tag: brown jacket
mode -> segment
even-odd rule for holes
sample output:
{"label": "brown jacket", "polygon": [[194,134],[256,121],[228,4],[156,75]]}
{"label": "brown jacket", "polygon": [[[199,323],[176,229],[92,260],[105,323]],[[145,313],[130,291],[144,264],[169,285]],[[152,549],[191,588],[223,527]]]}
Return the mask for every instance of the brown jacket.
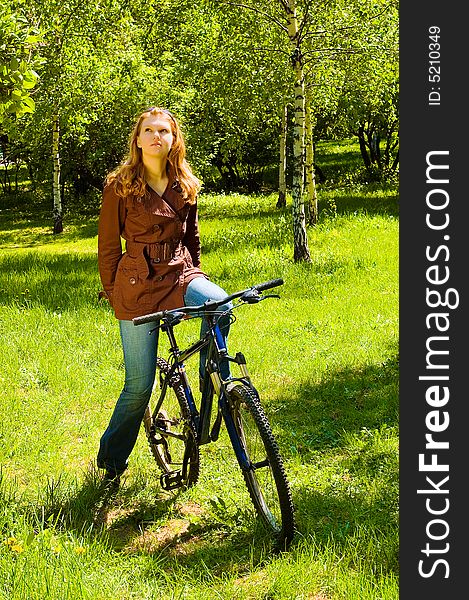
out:
{"label": "brown jacket", "polygon": [[[149,187],[151,209],[146,209],[143,203],[132,197],[122,199],[116,194],[113,184],[105,186],[99,220],[98,233],[98,264],[100,277],[104,290],[99,296],[108,298],[118,320],[126,320],[159,310],[175,308],[184,305],[183,296],[190,280],[198,276],[206,276],[200,269],[200,244],[198,222],[197,204],[189,205],[184,202],[177,182],[170,182],[162,197]],[[121,238],[125,239],[125,251],[122,250]]]}

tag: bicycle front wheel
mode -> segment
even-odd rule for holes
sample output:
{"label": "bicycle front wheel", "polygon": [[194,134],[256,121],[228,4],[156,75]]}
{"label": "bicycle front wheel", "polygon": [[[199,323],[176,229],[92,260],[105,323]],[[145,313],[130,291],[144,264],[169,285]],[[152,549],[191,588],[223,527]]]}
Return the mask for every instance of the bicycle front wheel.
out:
{"label": "bicycle front wheel", "polygon": [[266,527],[274,534],[280,549],[286,549],[294,537],[295,527],[294,510],[290,488],[280,452],[267,417],[254,390],[246,385],[241,384],[233,387],[228,393],[228,398],[230,410],[241,445],[249,462],[249,467],[242,467],[243,476],[253,504]]}
{"label": "bicycle front wheel", "polygon": [[194,426],[190,418],[190,412],[180,377],[176,373],[167,381],[166,377],[170,371],[170,364],[162,358],[157,358],[157,368],[160,375],[160,386],[166,385],[165,394],[161,407],[156,414],[151,399],[144,416],[143,422],[150,449],[158,466],[162,471],[160,482],[164,490],[168,490],[191,486],[195,484],[199,475],[199,450]]}

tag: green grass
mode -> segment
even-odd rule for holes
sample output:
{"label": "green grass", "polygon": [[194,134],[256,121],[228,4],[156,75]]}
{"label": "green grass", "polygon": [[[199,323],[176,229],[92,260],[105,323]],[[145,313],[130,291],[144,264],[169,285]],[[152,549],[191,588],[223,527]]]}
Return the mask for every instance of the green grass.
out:
{"label": "green grass", "polygon": [[[289,553],[272,556],[247,499],[231,483],[228,447],[211,445],[201,448],[201,479],[195,487],[178,495],[162,491],[143,434],[139,438],[122,486],[115,498],[103,495],[95,465],[97,447],[122,385],[123,367],[117,324],[107,305],[96,300],[100,285],[96,266],[97,218],[66,218],[64,234],[53,237],[48,220],[25,209],[21,211],[3,210],[0,214],[0,337],[3,359],[0,374],[0,467],[0,598],[38,600],[214,599],[219,598],[298,600],[396,600],[398,596],[398,214],[395,189],[345,187],[322,191],[320,223],[308,231],[312,264],[293,264],[290,209],[275,210],[276,196],[206,195],[199,201],[204,270],[229,292],[275,277],[285,278],[278,298],[240,309],[230,334],[230,350],[243,350],[284,456],[298,518],[299,532]],[[180,327],[183,342],[194,338],[198,325],[190,321]]]}

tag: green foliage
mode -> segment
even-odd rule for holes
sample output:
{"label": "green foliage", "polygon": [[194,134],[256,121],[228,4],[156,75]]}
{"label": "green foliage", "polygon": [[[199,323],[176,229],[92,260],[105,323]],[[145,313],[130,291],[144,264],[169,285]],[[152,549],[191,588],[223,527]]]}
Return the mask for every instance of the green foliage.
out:
{"label": "green foliage", "polygon": [[33,27],[26,17],[22,12],[15,12],[7,3],[3,3],[0,8],[0,125],[7,115],[15,115],[19,117],[34,111],[35,105],[31,92],[37,82],[37,74],[34,69],[34,53],[41,39],[37,28]]}
{"label": "green foliage", "polygon": [[353,52],[344,56],[341,62],[348,75],[344,80],[338,107],[338,116],[337,123],[344,136],[356,135],[359,141],[363,162],[369,177],[385,178],[396,173],[398,167],[399,89],[398,34],[398,8],[396,3],[374,3],[363,16],[367,25],[358,38]]}
{"label": "green foliage", "polygon": [[[286,15],[280,2],[269,0],[243,2],[241,6],[205,0],[196,3],[183,0],[167,0],[157,3],[76,1],[35,0],[24,9],[30,23],[37,23],[42,32],[40,49],[43,62],[37,68],[40,79],[34,90],[35,112],[24,115],[21,125],[6,121],[3,125],[4,152],[10,162],[27,165],[32,186],[52,183],[51,124],[55,114],[60,118],[60,151],[64,204],[86,200],[90,190],[100,190],[106,173],[120,162],[126,150],[127,137],[135,115],[146,106],[158,104],[169,107],[181,120],[188,144],[188,156],[197,174],[205,181],[205,190],[258,191],[277,187],[280,116],[284,105],[292,103],[294,82],[290,43],[285,31]],[[364,159],[379,147],[382,155],[374,153],[365,178],[369,179],[376,171],[387,176],[397,155],[397,86],[396,57],[397,15],[394,4],[363,2],[309,2],[297,0],[298,16],[304,23],[299,41],[317,141],[363,133]],[[290,133],[288,153],[288,175],[291,179],[292,158]]]}
{"label": "green foliage", "polygon": [[23,147],[23,155],[31,166],[37,181],[50,181],[52,169],[44,169],[44,158],[50,160],[51,125],[54,115],[60,116],[62,179],[73,190],[83,191],[93,185],[101,189],[105,172],[119,162],[125,150],[130,123],[156,76],[155,70],[144,66],[140,58],[141,52],[133,40],[133,26],[117,2],[97,5],[93,2],[67,3],[54,4],[42,0],[35,3],[36,18],[44,20],[44,54],[46,61],[41,72],[41,82],[38,90],[37,109],[21,132],[9,131],[11,140],[20,139]]}

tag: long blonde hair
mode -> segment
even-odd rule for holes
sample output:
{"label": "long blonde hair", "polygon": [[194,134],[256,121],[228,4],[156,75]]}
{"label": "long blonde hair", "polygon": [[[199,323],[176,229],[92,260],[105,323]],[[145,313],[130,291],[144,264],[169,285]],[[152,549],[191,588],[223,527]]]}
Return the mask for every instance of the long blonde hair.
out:
{"label": "long blonde hair", "polygon": [[180,127],[174,116],[166,109],[152,106],[140,114],[136,121],[129,138],[129,150],[127,156],[121,164],[106,177],[106,184],[113,183],[117,194],[123,198],[131,195],[144,202],[146,198],[146,187],[145,170],[142,158],[142,151],[137,145],[137,141],[143,120],[148,117],[161,115],[169,120],[173,137],[173,143],[167,158],[167,173],[169,178],[178,182],[185,200],[188,204],[194,204],[201,187],[201,181],[193,174],[192,170],[185,157],[186,153],[185,141]]}

